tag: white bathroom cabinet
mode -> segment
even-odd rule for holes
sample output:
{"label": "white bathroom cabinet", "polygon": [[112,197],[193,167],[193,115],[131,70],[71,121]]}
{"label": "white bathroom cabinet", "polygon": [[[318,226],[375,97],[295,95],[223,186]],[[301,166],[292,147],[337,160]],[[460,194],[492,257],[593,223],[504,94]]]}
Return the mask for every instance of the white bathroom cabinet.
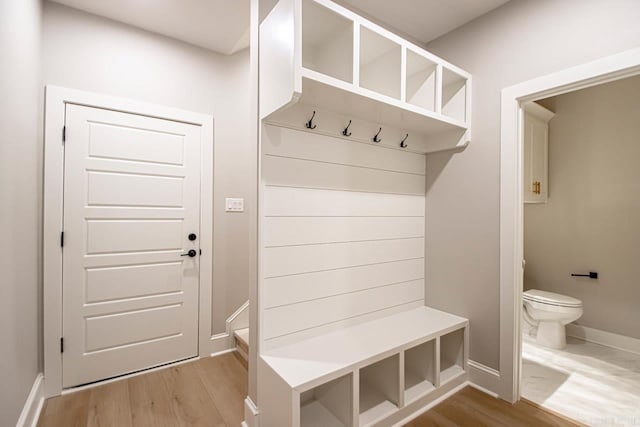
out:
{"label": "white bathroom cabinet", "polygon": [[534,102],[529,102],[523,106],[524,113],[523,122],[524,169],[523,174],[523,191],[525,203],[545,203],[548,199],[548,154],[549,132],[549,121],[553,118],[554,113]]}
{"label": "white bathroom cabinet", "polygon": [[470,141],[471,93],[471,75],[455,66],[346,9],[328,0],[280,0],[260,26],[260,68],[261,87],[260,118],[267,121],[276,113],[301,105],[305,105],[343,115],[347,119],[357,119],[373,122],[380,127],[392,127],[421,138],[430,137],[431,144],[420,149],[423,153],[463,147]]}

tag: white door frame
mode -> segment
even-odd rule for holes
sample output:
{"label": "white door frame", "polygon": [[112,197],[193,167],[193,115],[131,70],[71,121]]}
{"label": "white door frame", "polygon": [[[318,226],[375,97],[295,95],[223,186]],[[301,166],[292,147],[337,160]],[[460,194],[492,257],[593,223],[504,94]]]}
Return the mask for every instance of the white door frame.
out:
{"label": "white door frame", "polygon": [[524,243],[523,236],[523,192],[522,188],[523,158],[523,140],[520,132],[523,115],[521,105],[525,102],[565,93],[640,74],[640,47],[521,83],[502,90],[501,119],[501,147],[500,162],[501,166],[500,193],[500,375],[501,389],[498,394],[507,401],[514,402],[520,400],[521,359],[521,332],[520,325],[522,304],[523,276],[522,264]]}
{"label": "white door frame", "polygon": [[64,157],[62,133],[65,122],[65,104],[74,104],[182,122],[201,127],[201,179],[200,246],[202,253],[200,260],[198,355],[210,353],[213,240],[213,116],[82,91],[47,85],[45,94],[43,234],[43,287],[44,359],[45,398],[58,395],[62,393],[62,355],[60,349],[60,339],[62,335],[62,250],[60,242],[63,220],[63,173]]}

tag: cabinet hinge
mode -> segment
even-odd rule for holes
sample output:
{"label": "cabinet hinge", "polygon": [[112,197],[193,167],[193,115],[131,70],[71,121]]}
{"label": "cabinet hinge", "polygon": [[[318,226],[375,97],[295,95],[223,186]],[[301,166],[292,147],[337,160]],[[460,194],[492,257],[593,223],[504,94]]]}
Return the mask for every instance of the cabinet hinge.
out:
{"label": "cabinet hinge", "polygon": [[60,243],[61,247],[64,247],[64,233],[62,230],[60,237]]}
{"label": "cabinet hinge", "polygon": [[62,336],[60,339],[60,352],[63,353],[64,351],[64,339]]}
{"label": "cabinet hinge", "polygon": [[62,135],[62,141],[65,142],[66,142],[66,126],[63,126]]}

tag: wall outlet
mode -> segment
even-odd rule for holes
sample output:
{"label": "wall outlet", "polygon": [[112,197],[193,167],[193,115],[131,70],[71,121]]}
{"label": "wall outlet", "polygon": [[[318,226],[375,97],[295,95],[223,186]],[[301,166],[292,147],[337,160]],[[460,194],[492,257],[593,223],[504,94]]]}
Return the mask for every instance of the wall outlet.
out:
{"label": "wall outlet", "polygon": [[244,199],[242,198],[226,198],[225,201],[225,211],[228,212],[244,212]]}

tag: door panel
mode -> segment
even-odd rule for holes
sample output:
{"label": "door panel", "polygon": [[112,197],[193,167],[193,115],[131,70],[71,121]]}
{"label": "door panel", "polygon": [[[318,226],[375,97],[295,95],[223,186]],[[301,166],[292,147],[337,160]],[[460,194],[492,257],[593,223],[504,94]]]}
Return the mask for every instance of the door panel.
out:
{"label": "door panel", "polygon": [[126,312],[87,317],[86,322],[87,339],[86,344],[86,352],[108,349],[112,350],[120,346],[136,343],[140,343],[168,336],[178,336],[181,332],[181,325],[180,318],[182,314],[182,303],[163,307],[156,307]]}
{"label": "door panel", "polygon": [[200,189],[200,128],[193,125],[101,109],[68,104],[66,108],[67,139],[65,145],[63,283],[63,387],[70,387],[143,369],[197,355],[198,295],[198,257],[182,257],[183,252],[199,248],[198,241],[188,241],[189,232],[199,235]]}
{"label": "door panel", "polygon": [[89,147],[89,156],[97,158],[118,159],[132,161],[144,161],[154,163],[162,163],[182,166],[184,161],[184,140],[182,135],[162,132],[154,132],[149,130],[128,128],[123,126],[114,126],[109,124],[91,123],[91,139]]}
{"label": "door panel", "polygon": [[180,251],[183,245],[183,220],[162,220],[152,219],[120,220],[87,220],[87,254],[93,254],[135,251],[150,251],[171,250]]}
{"label": "door panel", "polygon": [[149,176],[118,173],[88,172],[89,195],[88,204],[92,206],[137,206],[160,207],[181,207],[183,203],[184,178],[170,177]]}
{"label": "door panel", "polygon": [[98,268],[86,268],[87,275],[86,282],[86,303],[104,302],[112,300],[127,298],[134,298],[165,293],[181,291],[183,269],[181,262],[167,262],[169,263]]}

